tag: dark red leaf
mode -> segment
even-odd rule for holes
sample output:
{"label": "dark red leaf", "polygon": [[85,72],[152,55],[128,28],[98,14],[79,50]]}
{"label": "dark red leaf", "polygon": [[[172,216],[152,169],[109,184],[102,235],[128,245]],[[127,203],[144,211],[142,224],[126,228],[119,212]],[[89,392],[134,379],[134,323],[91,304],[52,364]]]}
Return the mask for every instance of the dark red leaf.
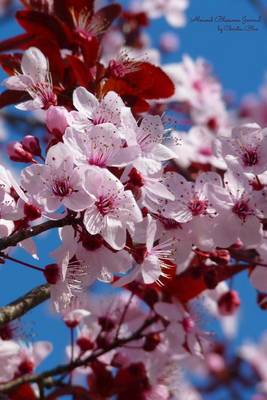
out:
{"label": "dark red leaf", "polygon": [[26,101],[30,99],[30,96],[26,92],[11,90],[6,90],[0,94],[0,108],[2,108],[9,105],[16,104],[21,102]]}
{"label": "dark red leaf", "polygon": [[120,5],[116,4],[113,4],[102,8],[95,13],[92,18],[92,25],[97,26],[100,32],[100,33],[104,33],[110,26],[116,18],[118,18],[121,13],[122,10]]}
{"label": "dark red leaf", "polygon": [[16,49],[23,49],[28,47],[33,43],[34,37],[34,36],[28,33],[23,34],[19,35],[18,35],[14,37],[0,42],[0,52]]}
{"label": "dark red leaf", "polygon": [[127,82],[135,89],[135,93],[142,95],[146,99],[156,99],[167,98],[173,95],[175,90],[174,85],[172,81],[162,69],[147,62],[143,62],[137,70],[126,75]]}
{"label": "dark red leaf", "polygon": [[73,21],[71,13],[73,9],[78,15],[82,10],[86,10],[89,16],[93,14],[94,6],[94,0],[63,0],[65,1],[59,0],[54,0],[54,11],[58,18],[65,22],[71,26],[73,25]]}
{"label": "dark red leaf", "polygon": [[22,384],[17,388],[11,391],[8,398],[10,400],[35,400],[36,398],[36,396],[30,384]]}
{"label": "dark red leaf", "polygon": [[96,37],[92,37],[87,39],[85,38],[79,38],[80,44],[84,58],[84,64],[89,68],[94,67],[98,59],[99,53],[99,42],[97,38]]}
{"label": "dark red leaf", "polygon": [[16,15],[17,20],[19,23],[28,33],[43,37],[52,41],[56,41],[60,47],[68,48],[72,40],[72,34],[63,23],[59,19],[52,15],[50,15],[36,11],[22,10],[24,11],[18,11]]}
{"label": "dark red leaf", "polygon": [[3,69],[7,74],[12,75],[14,74],[14,71],[20,71],[21,58],[21,54],[0,54],[0,64]]}
{"label": "dark red leaf", "polygon": [[73,86],[74,87],[81,86],[88,87],[88,85],[92,80],[92,76],[89,69],[85,65],[78,57],[72,56],[68,56],[65,61],[69,64],[68,75],[69,84],[68,85],[69,87]]}

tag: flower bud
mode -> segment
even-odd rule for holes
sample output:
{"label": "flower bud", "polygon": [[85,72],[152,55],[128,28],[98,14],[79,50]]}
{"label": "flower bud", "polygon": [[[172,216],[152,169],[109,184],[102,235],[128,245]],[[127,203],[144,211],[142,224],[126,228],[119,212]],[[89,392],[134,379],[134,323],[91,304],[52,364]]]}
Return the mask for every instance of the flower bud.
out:
{"label": "flower bud", "polygon": [[45,266],[44,273],[46,279],[49,284],[56,284],[58,281],[60,276],[60,272],[58,264],[50,264]]}
{"label": "flower bud", "polygon": [[87,350],[92,350],[94,348],[94,344],[88,337],[82,336],[78,338],[76,342],[82,352],[89,351]]}
{"label": "flower bud", "polygon": [[35,367],[35,366],[33,361],[29,359],[25,359],[19,364],[18,369],[20,374],[22,375],[32,373]]}
{"label": "flower bud", "polygon": [[68,112],[64,107],[60,106],[51,106],[48,110],[46,116],[46,124],[49,131],[51,133],[55,136],[60,139],[63,135],[65,131],[69,124],[68,123]]}
{"label": "flower bud", "polygon": [[160,342],[161,341],[160,334],[158,333],[152,333],[148,335],[147,334],[143,348],[145,351],[149,352],[154,351]]}
{"label": "flower bud", "polygon": [[32,154],[36,156],[41,156],[41,148],[39,143],[39,139],[37,137],[30,135],[28,135],[24,137],[21,143],[25,151],[27,151]]}
{"label": "flower bud", "polygon": [[7,152],[8,154],[10,159],[17,162],[23,162],[28,163],[33,161],[33,154],[25,150],[20,142],[13,142],[9,144],[7,148]]}
{"label": "flower bud", "polygon": [[104,317],[99,317],[98,322],[104,332],[109,332],[114,329],[115,325],[114,321],[110,318]]}
{"label": "flower bud", "polygon": [[220,315],[225,316],[233,315],[239,308],[240,306],[240,299],[238,294],[236,291],[230,290],[222,295],[218,301],[218,307]]}

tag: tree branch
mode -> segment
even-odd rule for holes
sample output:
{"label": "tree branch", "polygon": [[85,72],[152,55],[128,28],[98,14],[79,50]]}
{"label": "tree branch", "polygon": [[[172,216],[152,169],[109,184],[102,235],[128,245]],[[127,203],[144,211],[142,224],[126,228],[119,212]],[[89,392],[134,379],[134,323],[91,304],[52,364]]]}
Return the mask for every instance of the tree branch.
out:
{"label": "tree branch", "polygon": [[35,288],[32,290],[8,305],[4,307],[0,308],[0,328],[6,324],[20,317],[30,310],[32,309],[46,300],[50,297],[50,289],[48,283]]}
{"label": "tree branch", "polygon": [[7,248],[11,246],[16,246],[20,242],[28,238],[36,236],[48,230],[55,228],[61,227],[78,223],[77,219],[75,220],[72,215],[68,215],[62,219],[56,220],[50,220],[35,226],[28,228],[22,229],[6,237],[0,238],[0,252]]}

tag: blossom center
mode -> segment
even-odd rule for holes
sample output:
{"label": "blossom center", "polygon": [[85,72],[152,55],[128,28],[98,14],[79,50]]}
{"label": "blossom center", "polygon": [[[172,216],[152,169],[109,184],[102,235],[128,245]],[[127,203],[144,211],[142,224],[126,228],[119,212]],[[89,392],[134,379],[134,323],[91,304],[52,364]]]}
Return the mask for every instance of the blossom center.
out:
{"label": "blossom center", "polygon": [[192,85],[195,90],[200,93],[202,92],[203,88],[203,84],[201,80],[197,80],[195,81],[194,81]]}
{"label": "blossom center", "polygon": [[56,106],[57,104],[57,96],[53,91],[50,83],[48,82],[38,82],[29,89],[29,92],[33,98],[36,96],[40,99],[42,103],[42,107],[46,110],[51,106]]}
{"label": "blossom center", "polygon": [[62,197],[62,198],[67,196],[71,194],[73,192],[73,188],[70,185],[68,180],[67,179],[63,180],[57,179],[53,182],[52,189],[52,191],[55,196]]}
{"label": "blossom center", "polygon": [[232,211],[244,222],[245,222],[247,217],[254,214],[253,210],[249,207],[249,200],[244,200],[240,199],[242,200],[237,201],[235,205],[233,206]]}
{"label": "blossom center", "polygon": [[259,160],[258,159],[258,154],[256,149],[245,149],[245,151],[242,155],[242,159],[244,166],[253,166],[257,164]]}
{"label": "blossom center", "polygon": [[105,216],[106,215],[113,209],[114,202],[114,198],[112,196],[108,197],[100,196],[98,200],[95,203],[96,206],[101,215]]}
{"label": "blossom center", "polygon": [[102,124],[108,122],[104,115],[95,115],[92,120],[92,122],[95,126],[96,125]]}
{"label": "blossom center", "polygon": [[208,206],[208,201],[206,200],[202,200],[197,196],[196,196],[188,202],[188,207],[191,212],[193,216],[197,216],[205,214],[207,210]]}

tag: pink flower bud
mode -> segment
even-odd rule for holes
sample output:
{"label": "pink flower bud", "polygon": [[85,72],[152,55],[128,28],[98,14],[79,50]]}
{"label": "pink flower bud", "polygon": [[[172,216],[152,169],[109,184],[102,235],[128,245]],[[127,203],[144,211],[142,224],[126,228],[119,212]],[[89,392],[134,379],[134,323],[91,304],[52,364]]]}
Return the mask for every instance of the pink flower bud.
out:
{"label": "pink flower bud", "polygon": [[58,138],[61,138],[69,124],[68,123],[68,112],[64,107],[60,106],[51,106],[48,110],[46,116],[46,124],[49,131],[51,133]]}
{"label": "pink flower bud", "polygon": [[160,48],[163,52],[168,53],[176,52],[178,50],[179,46],[179,38],[176,36],[178,35],[171,32],[166,32],[162,34],[160,38]]}
{"label": "pink flower bud", "polygon": [[32,154],[36,156],[41,156],[41,150],[39,142],[39,140],[37,137],[30,135],[28,135],[24,137],[21,143],[25,151],[27,151]]}
{"label": "pink flower bud", "polygon": [[32,373],[35,367],[33,360],[27,359],[26,359],[22,361],[18,367],[19,373],[20,375],[24,375],[27,374]]}
{"label": "pink flower bud", "polygon": [[83,336],[82,338],[82,336],[78,338],[76,342],[82,352],[89,351],[87,350],[92,350],[94,348],[94,344],[90,339],[90,338]]}
{"label": "pink flower bud", "polygon": [[60,275],[59,268],[58,264],[50,264],[45,266],[44,273],[46,279],[49,284],[55,284],[58,282]]}
{"label": "pink flower bud", "polygon": [[218,302],[218,306],[220,315],[225,316],[233,315],[239,308],[240,306],[240,299],[238,294],[236,291],[230,290],[222,295],[219,299]]}
{"label": "pink flower bud", "polygon": [[7,148],[7,152],[11,160],[19,162],[24,162],[26,163],[34,161],[33,160],[33,154],[25,150],[20,142],[13,142],[9,144]]}
{"label": "pink flower bud", "polygon": [[154,351],[160,342],[161,340],[160,334],[155,332],[156,333],[151,333],[147,335],[143,346],[143,349],[148,352]]}

